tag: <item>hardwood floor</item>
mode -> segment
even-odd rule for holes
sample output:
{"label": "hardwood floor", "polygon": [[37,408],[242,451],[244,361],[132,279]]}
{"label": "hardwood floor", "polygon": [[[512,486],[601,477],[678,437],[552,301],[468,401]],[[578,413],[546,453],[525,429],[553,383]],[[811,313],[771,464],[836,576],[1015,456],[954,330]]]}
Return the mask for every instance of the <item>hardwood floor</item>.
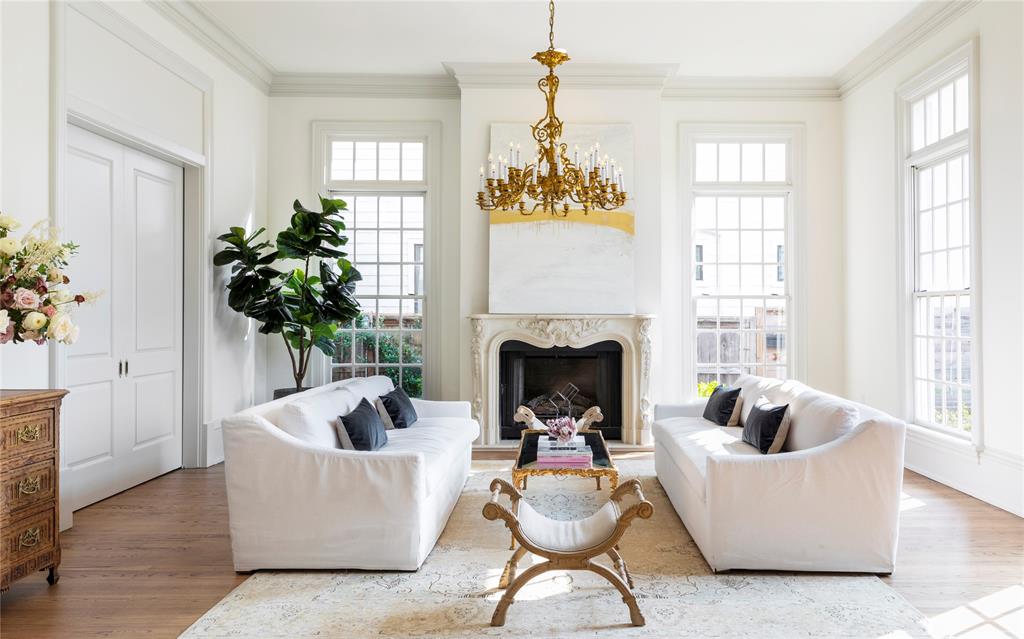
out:
{"label": "hardwood floor", "polygon": [[[245,578],[232,570],[222,465],[210,469],[176,471],[75,513],[75,527],[62,536],[64,551],[60,583],[48,588],[43,573],[17,582],[0,599],[0,635],[5,639],[65,637],[175,637]],[[1008,619],[1023,617],[1024,523],[1021,519],[913,473],[907,472],[897,572],[884,580],[928,616],[943,621],[953,634],[972,630],[999,637],[1013,636]],[[501,458],[493,453],[476,457]]]}

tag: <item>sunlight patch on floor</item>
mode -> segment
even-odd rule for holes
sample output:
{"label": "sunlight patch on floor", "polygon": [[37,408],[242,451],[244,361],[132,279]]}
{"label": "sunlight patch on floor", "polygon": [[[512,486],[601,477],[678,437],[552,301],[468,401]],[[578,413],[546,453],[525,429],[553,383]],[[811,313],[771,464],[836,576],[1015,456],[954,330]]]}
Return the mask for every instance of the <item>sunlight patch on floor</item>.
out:
{"label": "sunlight patch on floor", "polygon": [[930,618],[928,622],[929,632],[938,637],[955,637],[968,639],[981,638],[1024,638],[1024,585],[1014,585]]}
{"label": "sunlight patch on floor", "polygon": [[900,507],[900,512],[904,512],[926,506],[925,502],[911,496],[905,492],[901,492]]}

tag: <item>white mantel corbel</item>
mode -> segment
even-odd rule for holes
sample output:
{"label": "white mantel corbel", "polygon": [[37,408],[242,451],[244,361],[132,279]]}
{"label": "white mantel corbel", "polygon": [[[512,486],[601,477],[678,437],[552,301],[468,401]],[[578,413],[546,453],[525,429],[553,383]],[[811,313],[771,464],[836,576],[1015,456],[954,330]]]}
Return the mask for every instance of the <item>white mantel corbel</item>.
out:
{"label": "white mantel corbel", "polygon": [[623,410],[622,439],[624,444],[649,445],[651,441],[652,407],[649,394],[652,351],[651,330],[654,317],[650,315],[547,315],[478,314],[470,316],[472,329],[471,348],[473,363],[473,414],[482,426],[479,444],[486,446],[500,446],[499,351],[502,342],[517,340],[542,348],[557,347],[581,348],[603,341],[616,341],[622,348],[622,404]]}

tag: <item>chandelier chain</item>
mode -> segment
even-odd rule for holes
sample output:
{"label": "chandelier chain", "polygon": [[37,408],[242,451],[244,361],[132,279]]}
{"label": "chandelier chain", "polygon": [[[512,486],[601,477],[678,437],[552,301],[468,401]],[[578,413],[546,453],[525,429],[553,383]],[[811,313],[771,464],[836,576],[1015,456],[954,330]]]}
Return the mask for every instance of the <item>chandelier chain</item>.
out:
{"label": "chandelier chain", "polygon": [[554,23],[554,13],[555,11],[554,0],[549,0],[549,49],[554,50],[554,35],[553,31]]}

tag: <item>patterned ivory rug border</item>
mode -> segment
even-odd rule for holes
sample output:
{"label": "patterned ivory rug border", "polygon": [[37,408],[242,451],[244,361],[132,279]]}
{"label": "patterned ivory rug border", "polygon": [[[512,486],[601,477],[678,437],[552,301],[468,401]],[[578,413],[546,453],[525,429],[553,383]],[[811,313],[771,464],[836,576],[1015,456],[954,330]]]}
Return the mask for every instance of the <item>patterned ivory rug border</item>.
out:
{"label": "patterned ivory rug border", "polygon": [[[827,637],[897,639],[928,636],[923,615],[875,576],[740,572],[713,574],[676,514],[656,477],[651,460],[616,460],[623,478],[639,477],[656,513],[650,520],[636,520],[620,544],[634,579],[636,596],[648,623],[644,628],[629,625],[628,610],[611,584],[588,572],[546,572],[520,591],[503,628],[492,628],[488,622],[501,593],[496,587],[505,561],[510,557],[508,532],[500,522],[485,521],[480,512],[489,495],[486,488],[494,476],[509,478],[510,462],[475,462],[465,489],[435,549],[418,572],[322,571],[258,572],[236,588],[182,634],[185,639],[241,637],[247,638],[482,637],[666,637],[820,638]],[[593,513],[607,498],[608,490],[596,491],[592,480],[575,478],[531,477],[527,497],[537,509],[553,518],[574,519]],[[521,571],[535,558],[527,556],[521,564]]]}

